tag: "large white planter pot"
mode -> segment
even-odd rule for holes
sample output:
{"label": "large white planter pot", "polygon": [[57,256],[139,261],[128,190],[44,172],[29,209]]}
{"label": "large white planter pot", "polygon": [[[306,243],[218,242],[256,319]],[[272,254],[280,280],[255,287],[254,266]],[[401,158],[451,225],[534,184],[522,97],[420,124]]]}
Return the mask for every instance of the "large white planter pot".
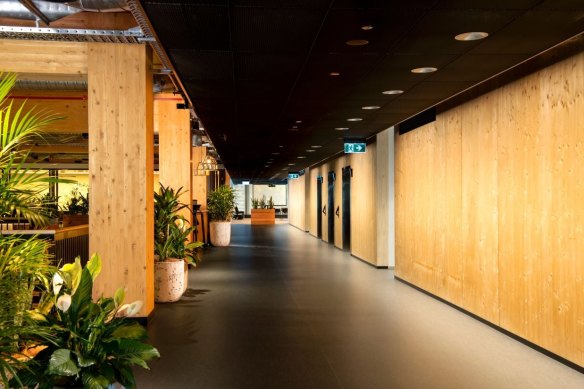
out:
{"label": "large white planter pot", "polygon": [[184,262],[184,277],[183,294],[187,290],[188,286],[188,276],[189,266],[187,262],[186,261],[182,261]]}
{"label": "large white planter pot", "polygon": [[175,259],[160,261],[155,262],[155,302],[171,302],[178,301],[184,292],[185,272],[185,265],[183,260]]}
{"label": "large white planter pot", "polygon": [[230,242],[231,230],[231,223],[227,221],[214,221],[210,223],[210,236],[211,242],[213,246],[228,246]]}

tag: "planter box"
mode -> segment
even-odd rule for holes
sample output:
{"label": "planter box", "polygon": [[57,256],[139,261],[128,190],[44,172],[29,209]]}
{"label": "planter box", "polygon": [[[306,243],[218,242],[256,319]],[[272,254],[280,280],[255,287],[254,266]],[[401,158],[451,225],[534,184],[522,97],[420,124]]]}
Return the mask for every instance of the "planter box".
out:
{"label": "planter box", "polygon": [[275,224],[275,209],[251,209],[251,224]]}

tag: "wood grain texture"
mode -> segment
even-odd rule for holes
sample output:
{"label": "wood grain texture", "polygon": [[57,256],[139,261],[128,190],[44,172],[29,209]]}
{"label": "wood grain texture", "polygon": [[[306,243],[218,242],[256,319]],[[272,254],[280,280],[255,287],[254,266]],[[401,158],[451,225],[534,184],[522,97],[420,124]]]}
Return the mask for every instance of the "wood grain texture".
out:
{"label": "wood grain texture", "polygon": [[35,77],[35,75],[40,75],[51,74],[56,76],[61,75],[67,79],[74,77],[78,79],[83,79],[87,76],[88,70],[88,43],[80,42],[68,42],[46,41],[0,39],[0,70],[7,72],[15,72],[20,74],[21,78]]}
{"label": "wood grain texture", "polygon": [[376,139],[377,152],[376,154],[377,158],[376,162],[377,170],[376,181],[377,217],[377,266],[388,266],[390,253],[390,240],[395,239],[390,234],[390,226],[389,222],[390,214],[390,206],[393,206],[393,198],[390,199],[390,179],[393,186],[393,172],[390,172],[390,136],[393,141],[393,130],[386,130],[377,134]]}
{"label": "wood grain texture", "polygon": [[[197,200],[197,204],[200,204],[202,210],[206,210],[207,200],[207,183],[208,179],[207,176],[193,176],[192,181],[192,199]],[[193,172],[195,172],[197,168],[199,163],[206,157],[207,153],[206,147],[193,147],[191,155],[192,160]]]}
{"label": "wood grain texture", "polygon": [[165,96],[175,97],[171,94],[157,95],[154,101],[154,131],[159,134],[159,180],[162,185],[171,187],[176,190],[182,188],[180,202],[189,206],[179,212],[188,222],[190,226],[193,222],[192,201],[193,197],[192,182],[193,173],[191,163],[191,143],[190,114],[189,110],[176,108],[177,101],[164,99]]}
{"label": "wood grain texture", "polygon": [[436,121],[396,138],[396,275],[409,281],[579,365],[584,366],[584,223],[584,210],[581,205],[584,193],[584,102],[584,52],[439,115]]}
{"label": "wood grain texture", "polygon": [[62,118],[53,124],[46,127],[43,131],[49,133],[88,133],[88,118],[87,95],[87,91],[48,91],[26,90],[17,89],[12,91],[11,96],[17,106],[24,103],[29,107],[34,107],[35,110],[45,110],[53,113]]}
{"label": "wood grain texture", "polygon": [[317,235],[317,214],[320,214],[317,209],[317,178],[321,175],[319,167],[314,167],[310,169],[310,182],[309,186],[310,194],[308,207],[310,216],[309,221],[309,233],[316,237]]}
{"label": "wood grain texture", "polygon": [[371,144],[367,146],[367,152],[363,154],[351,154],[350,159],[350,165],[353,169],[353,176],[351,184],[351,253],[355,256],[377,267],[377,225],[376,172],[376,144]]}
{"label": "wood grain texture", "polygon": [[288,202],[288,220],[290,224],[304,231],[306,230],[306,207],[305,184],[307,176],[303,175],[297,179],[288,180],[289,192],[289,199],[293,200]]}
{"label": "wood grain texture", "polygon": [[150,73],[150,50],[144,45],[134,45],[91,43],[89,47],[89,141],[90,159],[89,163],[90,183],[90,251],[99,253],[103,262],[102,274],[96,281],[94,292],[96,296],[102,295],[111,296],[120,285],[126,288],[127,301],[141,300],[145,303],[140,316],[147,316],[154,308],[153,254],[154,250],[153,237],[153,118],[152,77]]}

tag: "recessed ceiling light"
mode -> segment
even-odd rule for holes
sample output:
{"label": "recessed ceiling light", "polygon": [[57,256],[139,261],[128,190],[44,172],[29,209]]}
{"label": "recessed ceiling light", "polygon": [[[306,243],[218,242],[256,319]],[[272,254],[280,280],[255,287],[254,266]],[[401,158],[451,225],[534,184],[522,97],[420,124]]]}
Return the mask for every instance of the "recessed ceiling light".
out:
{"label": "recessed ceiling light", "polygon": [[294,163],[288,163],[288,166],[293,166],[296,164]]}
{"label": "recessed ceiling light", "polygon": [[332,76],[340,76],[340,73],[338,72],[330,72],[329,75]]}
{"label": "recessed ceiling light", "polygon": [[313,152],[317,151],[312,149],[308,149],[304,151],[311,153],[309,152]]}
{"label": "recessed ceiling light", "polygon": [[282,145],[277,146],[280,148],[281,148],[285,147]]}
{"label": "recessed ceiling light", "polygon": [[286,168],[284,168],[280,170],[284,171],[288,171],[290,169]]}
{"label": "recessed ceiling light", "polygon": [[365,25],[361,27],[362,30],[367,31],[372,30],[374,27],[371,25]]}
{"label": "recessed ceiling light", "polygon": [[298,126],[295,125],[291,127],[294,129],[298,129]]}
{"label": "recessed ceiling light", "polygon": [[281,153],[277,152],[273,152],[273,153],[270,154],[272,155],[278,155]]}
{"label": "recessed ceiling light", "polygon": [[380,108],[380,106],[363,106],[362,109],[365,110],[375,110]]}
{"label": "recessed ceiling light", "polygon": [[436,72],[438,69],[434,67],[421,67],[419,68],[415,68],[411,70],[412,73],[416,73],[419,74]]}
{"label": "recessed ceiling light", "polygon": [[346,41],[346,44],[350,46],[363,46],[368,44],[369,42],[368,40],[360,39],[352,39],[354,40],[350,40]]}
{"label": "recessed ceiling light", "polygon": [[295,123],[299,124],[303,122],[301,120],[297,120],[296,119]]}
{"label": "recessed ceiling light", "polygon": [[298,156],[297,159],[304,159],[307,157],[305,156]]}
{"label": "recessed ceiling light", "polygon": [[346,120],[352,122],[362,121],[364,119],[360,118],[350,118]]}
{"label": "recessed ceiling light", "polygon": [[455,36],[455,39],[459,41],[471,41],[478,40],[486,38],[489,34],[485,32],[467,32]]}
{"label": "recessed ceiling light", "polygon": [[347,127],[338,127],[336,128],[335,129],[335,130],[340,131],[346,131],[350,129]]}
{"label": "recessed ceiling light", "polygon": [[310,147],[315,148],[320,148],[323,146],[319,145],[313,145]]}
{"label": "recessed ceiling light", "polygon": [[401,94],[405,91],[401,90],[385,90],[387,91],[383,91],[382,94],[389,95],[394,95]]}

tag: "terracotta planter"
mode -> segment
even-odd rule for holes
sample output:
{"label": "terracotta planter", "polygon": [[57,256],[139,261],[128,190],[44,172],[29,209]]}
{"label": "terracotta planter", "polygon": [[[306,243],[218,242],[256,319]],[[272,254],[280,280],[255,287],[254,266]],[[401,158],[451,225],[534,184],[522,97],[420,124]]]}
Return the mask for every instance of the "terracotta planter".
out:
{"label": "terracotta planter", "polygon": [[214,221],[210,223],[210,236],[211,242],[213,246],[228,246],[230,242],[231,228],[231,223],[227,221]]}
{"label": "terracotta planter", "polygon": [[275,224],[275,209],[251,209],[251,224]]}
{"label": "terracotta planter", "polygon": [[171,302],[178,301],[181,297],[185,290],[185,262],[181,259],[166,259],[168,260],[155,262],[155,302]]}

